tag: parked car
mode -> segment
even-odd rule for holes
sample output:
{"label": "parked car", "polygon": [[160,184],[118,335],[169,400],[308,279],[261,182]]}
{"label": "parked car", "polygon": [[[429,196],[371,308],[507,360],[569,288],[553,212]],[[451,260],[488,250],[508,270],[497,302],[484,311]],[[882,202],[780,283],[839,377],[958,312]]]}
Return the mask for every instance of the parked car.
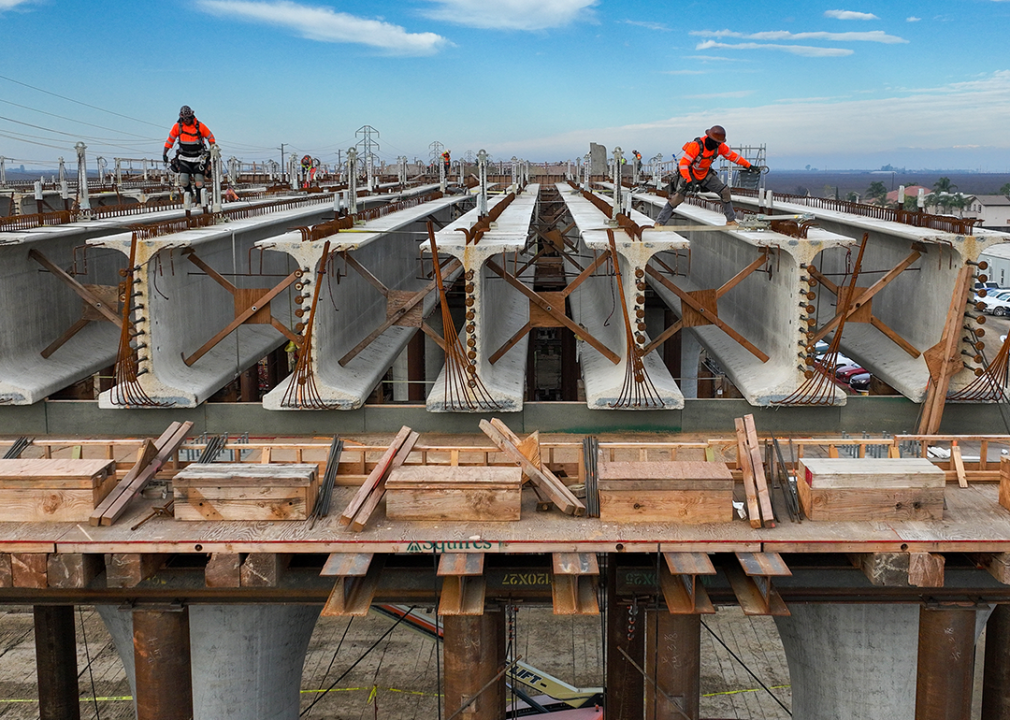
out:
{"label": "parked car", "polygon": [[977,301],[984,306],[983,312],[989,314],[996,316],[1006,316],[1010,315],[1010,291],[1004,291],[996,293],[990,293],[987,297],[981,298]]}
{"label": "parked car", "polygon": [[997,282],[990,281],[983,284],[983,283],[976,282],[973,290],[975,301],[982,299],[979,295],[980,290],[985,290],[987,296],[991,296],[997,292],[1006,289],[1000,287]]}
{"label": "parked car", "polygon": [[851,389],[858,391],[868,391],[870,383],[872,377],[870,373],[860,373],[849,377],[849,385]]}
{"label": "parked car", "polygon": [[867,373],[868,371],[860,365],[852,363],[837,368],[835,375],[837,379],[847,383],[851,377],[855,375]]}

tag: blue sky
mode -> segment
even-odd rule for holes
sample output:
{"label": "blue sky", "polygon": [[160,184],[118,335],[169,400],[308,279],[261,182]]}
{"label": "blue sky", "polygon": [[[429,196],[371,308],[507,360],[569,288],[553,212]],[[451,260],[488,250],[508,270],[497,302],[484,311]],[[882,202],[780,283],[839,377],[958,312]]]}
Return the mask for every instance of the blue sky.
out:
{"label": "blue sky", "polygon": [[457,155],[485,148],[493,157],[553,161],[583,155],[590,141],[668,157],[715,122],[726,126],[730,145],[766,143],[772,167],[873,168],[883,165],[1010,172],[1010,57],[1005,48],[1010,22],[1010,0],[960,0],[904,2],[652,2],[605,0],[404,0],[385,2],[318,0],[187,0],[181,3],[66,0],[0,0],[0,154],[32,166],[74,156],[73,143],[83,138],[90,156],[156,157],[181,104],[191,105],[226,153],[250,160],[279,156],[279,145],[332,162],[366,123],[379,130],[380,157],[392,163],[398,155],[426,158],[431,141],[441,141]]}

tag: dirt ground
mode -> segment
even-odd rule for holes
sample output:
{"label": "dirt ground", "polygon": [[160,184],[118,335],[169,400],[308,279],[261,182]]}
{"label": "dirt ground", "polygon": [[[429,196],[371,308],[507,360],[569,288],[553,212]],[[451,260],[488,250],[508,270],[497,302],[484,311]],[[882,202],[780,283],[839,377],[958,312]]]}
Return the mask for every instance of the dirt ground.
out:
{"label": "dirt ground", "polygon": [[[402,720],[435,718],[438,712],[437,677],[439,670],[433,640],[400,625],[342,680],[337,680],[394,621],[372,614],[352,621],[321,617],[313,636],[303,670],[302,705],[303,717],[313,720]],[[782,647],[772,618],[747,618],[734,606],[703,619],[710,631],[702,627],[702,718],[782,719],[790,717],[747,671],[712,635],[718,636],[788,708],[790,704],[789,676]],[[601,625],[599,617],[556,617],[547,609],[528,609],[519,612],[516,630],[517,651],[530,664],[578,687],[590,687],[602,684],[603,662],[600,645]],[[111,720],[134,718],[129,686],[109,634],[93,608],[81,608],[77,616],[82,719]],[[0,720],[28,720],[39,718],[33,638],[33,617],[30,608],[12,607],[0,613]],[[972,718],[979,718],[981,653],[977,662],[976,707]]]}

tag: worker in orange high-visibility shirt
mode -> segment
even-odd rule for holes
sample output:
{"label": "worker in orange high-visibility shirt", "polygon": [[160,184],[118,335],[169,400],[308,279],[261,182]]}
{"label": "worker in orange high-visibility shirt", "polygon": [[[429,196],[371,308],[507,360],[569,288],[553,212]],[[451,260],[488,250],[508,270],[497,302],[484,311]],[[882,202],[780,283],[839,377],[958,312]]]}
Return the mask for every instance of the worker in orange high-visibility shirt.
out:
{"label": "worker in orange high-visibility shirt", "polygon": [[447,180],[450,174],[451,162],[451,150],[447,150],[441,154],[442,159],[444,168],[444,173]]}
{"label": "worker in orange high-visibility shirt", "polygon": [[171,164],[172,169],[179,174],[179,186],[192,192],[195,200],[199,201],[198,194],[204,183],[204,177],[209,155],[204,139],[213,145],[216,141],[212,132],[196,118],[190,106],[184,105],[180,110],[178,122],[172,127],[164,146],[163,160],[168,163],[168,154],[177,139],[179,143],[177,153]]}
{"label": "worker in orange high-visibility shirt", "polygon": [[688,192],[703,190],[717,194],[721,197],[728,226],[736,226],[736,215],[731,203],[730,190],[720,179],[711,166],[716,157],[720,156],[743,167],[751,172],[759,172],[759,168],[753,168],[749,161],[730,149],[726,142],[726,130],[721,126],[715,125],[706,131],[705,135],[687,143],[683,147],[684,152],[678,164],[678,177],[673,191],[655,222],[657,227],[665,225],[669,220],[674,209],[684,201]]}

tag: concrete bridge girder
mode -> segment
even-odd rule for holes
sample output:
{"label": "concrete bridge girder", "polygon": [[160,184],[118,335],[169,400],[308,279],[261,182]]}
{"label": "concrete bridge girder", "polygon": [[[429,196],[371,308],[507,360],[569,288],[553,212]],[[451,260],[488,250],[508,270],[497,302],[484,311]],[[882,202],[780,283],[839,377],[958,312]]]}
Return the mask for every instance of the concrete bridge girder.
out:
{"label": "concrete bridge girder", "polygon": [[[765,264],[717,298],[717,316],[769,359],[764,359],[715,324],[704,324],[691,328],[702,345],[717,359],[727,375],[752,406],[770,406],[788,398],[806,383],[804,359],[809,326],[803,318],[811,289],[804,268],[825,248],[851,247],[850,238],[816,228],[809,231],[807,239],[798,239],[771,231],[751,231],[740,228],[722,228],[726,220],[721,213],[685,203],[675,209],[675,221],[689,226],[712,226],[713,230],[683,230],[682,235],[690,240],[691,255],[685,277],[676,279],[676,285],[686,291],[717,290],[754,262],[765,256]],[[654,290],[681,318],[685,317],[681,299],[650,274],[647,279]],[[635,194],[635,201],[657,214],[666,198],[645,194]],[[828,404],[843,405],[846,397],[840,388],[829,388]],[[658,257],[672,267],[677,259],[662,254]],[[675,224],[667,229],[677,232]]]}
{"label": "concrete bridge girder", "polygon": [[[131,316],[137,335],[132,345],[140,347],[138,385],[153,403],[194,408],[273,349],[286,342],[285,336],[269,325],[243,324],[198,359],[192,360],[193,354],[238,316],[240,302],[187,257],[191,253],[239,289],[270,288],[298,268],[283,254],[264,252],[254,252],[255,243],[293,225],[314,224],[333,211],[330,204],[325,202],[204,228],[192,229],[154,239],[138,240],[134,294],[138,293]],[[292,290],[290,286],[270,302],[270,312],[284,327],[293,325]],[[132,235],[125,233],[93,241],[91,244],[118,250],[129,257]],[[114,388],[99,396],[100,408],[113,409],[125,407],[122,391]]]}
{"label": "concrete bridge girder", "polygon": [[[491,409],[501,412],[519,412],[523,406],[529,337],[527,333],[493,364],[490,357],[508,342],[530,320],[529,300],[488,266],[490,261],[507,272],[515,272],[517,268],[509,264],[507,255],[520,252],[525,248],[531,224],[538,201],[539,185],[531,184],[519,193],[476,244],[467,244],[462,228],[470,229],[479,219],[476,208],[436,233],[436,242],[441,259],[451,256],[459,260],[466,278],[466,310],[474,312],[472,319],[467,315],[459,334],[467,352],[473,352],[478,377],[487,393],[489,402],[479,402],[480,393],[473,388],[461,388],[472,403],[458,402],[453,399],[457,389],[446,385],[453,382],[444,364],[427,398],[426,405],[430,412],[468,411],[479,412]],[[506,195],[488,197],[489,211],[506,199]],[[532,286],[532,276],[519,278],[525,286]],[[430,242],[422,244],[423,252],[430,253]]]}
{"label": "concrete bridge girder", "polygon": [[[616,364],[584,339],[578,340],[587,405],[591,409],[683,409],[684,395],[657,352],[646,353],[641,361],[654,389],[626,387],[630,358],[624,315],[615,277],[604,274],[591,276],[569,295],[573,320],[620,358]],[[651,339],[646,331],[637,329],[638,312],[644,313],[644,294],[637,289],[639,271],[644,272],[653,256],[665,252],[680,252],[689,248],[689,241],[674,233],[662,231],[647,233],[641,241],[631,239],[624,230],[617,228],[613,232],[629,319],[633,324],[633,334],[642,337],[639,348],[645,348]],[[569,213],[580,231],[579,254],[588,259],[610,251],[609,235],[606,229],[610,219],[578,191],[565,184],[558,184],[557,188],[565,201]],[[567,282],[572,285],[581,271],[566,262],[565,270]],[[636,224],[650,224],[648,216],[629,209],[627,213]]]}
{"label": "concrete bridge girder", "polygon": [[[313,377],[320,404],[333,409],[352,410],[359,409],[419,328],[421,320],[433,310],[438,301],[438,291],[429,292],[404,319],[403,324],[393,324],[349,359],[348,354],[366,340],[386,321],[398,302],[423,290],[431,281],[423,277],[419,268],[419,243],[425,234],[425,220],[430,216],[440,223],[449,222],[451,209],[473,199],[462,195],[442,198],[384,216],[329,237],[332,264],[320,292],[313,324],[313,342],[310,373]],[[304,285],[301,295],[302,320],[307,322],[311,308],[316,274],[326,240],[303,242],[299,233],[288,233],[283,236],[258,243],[258,247],[287,254],[296,266],[311,269],[301,279]],[[264,407],[273,410],[303,409],[290,386],[297,379],[292,374],[263,398]],[[353,266],[355,262],[391,291],[389,300]],[[351,260],[340,259],[345,252]]]}
{"label": "concrete bridge girder", "polygon": [[[977,229],[974,235],[959,235],[831,210],[772,200],[775,214],[809,213],[815,217],[819,227],[850,238],[858,244],[865,234],[868,239],[862,265],[865,279],[857,281],[860,287],[870,286],[917,251],[920,256],[872,297],[872,307],[855,322],[850,318],[845,327],[841,341],[842,352],[860,362],[868,370],[914,402],[925,400],[930,374],[923,353],[940,342],[958,273],[967,261],[977,262],[979,255],[991,245],[1010,241],[1008,234]],[[842,281],[856,258],[845,251],[835,250],[823,253],[812,261],[821,273]],[[822,286],[818,288],[819,328],[834,315],[828,303],[835,296]],[[953,377],[949,391],[955,392],[976,380],[973,371],[963,366]],[[865,320],[870,314],[881,324],[895,333],[911,347],[905,349],[884,331]],[[756,209],[761,209],[757,198],[735,197],[733,202]],[[958,351],[971,349],[960,340]]]}

